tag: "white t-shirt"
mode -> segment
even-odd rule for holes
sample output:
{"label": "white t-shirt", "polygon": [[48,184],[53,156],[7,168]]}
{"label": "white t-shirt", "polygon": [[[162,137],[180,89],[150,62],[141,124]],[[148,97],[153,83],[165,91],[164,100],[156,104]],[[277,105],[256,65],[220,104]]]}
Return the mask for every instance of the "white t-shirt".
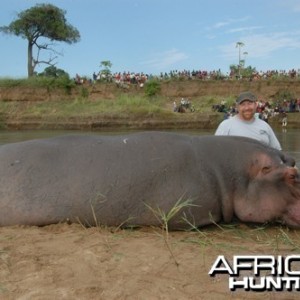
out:
{"label": "white t-shirt", "polygon": [[240,136],[252,138],[262,142],[276,149],[281,150],[280,144],[272,129],[269,124],[264,121],[260,119],[255,118],[250,121],[243,121],[237,115],[221,122],[214,135],[221,135]]}

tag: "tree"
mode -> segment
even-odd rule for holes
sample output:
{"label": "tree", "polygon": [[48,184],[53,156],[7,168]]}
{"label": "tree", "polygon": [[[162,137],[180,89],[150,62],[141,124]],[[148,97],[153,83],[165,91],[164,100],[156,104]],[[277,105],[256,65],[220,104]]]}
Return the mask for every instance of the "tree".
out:
{"label": "tree", "polygon": [[246,45],[242,42],[237,42],[236,44],[236,48],[239,48],[239,60],[238,62],[239,70],[238,74],[239,72],[239,78],[241,74],[240,75],[241,65],[241,47],[245,46]]}
{"label": "tree", "polygon": [[112,67],[112,63],[108,60],[109,61],[101,61],[100,64],[100,68],[104,68],[100,70],[101,77],[105,79],[107,81],[109,81],[111,73],[111,72],[110,68]]}
{"label": "tree", "polygon": [[[38,4],[35,6],[23,11],[18,14],[18,18],[7,26],[0,27],[0,31],[7,34],[12,34],[28,40],[28,77],[33,76],[35,68],[39,63],[47,64],[51,66],[56,65],[53,62],[58,56],[51,57],[51,55],[48,60],[40,60],[40,50],[47,50],[53,53],[58,54],[55,50],[51,48],[53,41],[65,42],[71,44],[80,41],[80,34],[78,30],[67,22],[65,16],[66,12],[51,4]],[[50,43],[40,43],[41,38],[45,38],[50,40]],[[36,58],[33,57],[33,53],[34,45],[37,49]]]}
{"label": "tree", "polygon": [[256,68],[250,66],[244,67],[241,69],[239,65],[234,65],[233,63],[230,67],[231,74],[237,78],[248,78],[250,79],[255,72],[256,74]]}
{"label": "tree", "polygon": [[100,65],[100,69],[101,67],[105,68],[100,71],[100,72],[109,75],[107,74],[111,74],[110,68],[112,67],[112,63],[109,61],[101,61]]}
{"label": "tree", "polygon": [[69,74],[63,70],[61,69],[59,69],[54,66],[48,66],[50,67],[46,67],[43,72],[42,72],[37,75],[42,76],[48,77],[59,78],[64,77],[69,78]]}

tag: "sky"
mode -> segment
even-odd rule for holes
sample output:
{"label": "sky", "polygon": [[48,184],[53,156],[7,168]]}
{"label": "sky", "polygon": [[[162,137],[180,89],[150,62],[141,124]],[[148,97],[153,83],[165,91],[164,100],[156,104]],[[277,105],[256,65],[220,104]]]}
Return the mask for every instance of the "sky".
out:
{"label": "sky", "polygon": [[[6,26],[16,19],[18,13],[39,4],[50,3],[66,11],[65,17],[70,24],[79,30],[81,37],[80,41],[71,45],[58,41],[54,47],[57,52],[61,53],[56,60],[56,67],[65,71],[73,77],[77,74],[90,77],[102,69],[100,65],[102,61],[111,61],[111,72],[141,72],[155,75],[173,70],[204,70],[208,71],[219,70],[224,74],[229,73],[229,65],[238,64],[239,59],[245,59],[245,66],[250,66],[259,71],[300,69],[300,0],[137,0],[51,0],[45,1],[23,0],[0,0],[1,5],[0,16],[0,26]],[[21,78],[27,76],[27,40],[17,36],[0,33],[0,77]],[[42,72],[48,65],[40,65],[35,71]],[[40,58],[48,59],[50,54],[43,51]],[[239,42],[244,44],[240,47],[236,47]]]}

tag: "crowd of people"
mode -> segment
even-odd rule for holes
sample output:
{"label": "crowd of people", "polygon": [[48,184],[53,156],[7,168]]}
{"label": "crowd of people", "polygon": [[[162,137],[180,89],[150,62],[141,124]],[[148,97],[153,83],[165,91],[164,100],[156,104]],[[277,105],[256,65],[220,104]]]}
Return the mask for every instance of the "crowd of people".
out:
{"label": "crowd of people", "polygon": [[148,79],[148,75],[144,74],[144,73],[124,72],[118,72],[113,74],[100,72],[97,75],[94,71],[93,76],[93,80],[94,82],[99,81],[114,82],[117,84],[123,83],[132,84],[136,84],[143,85]]}
{"label": "crowd of people", "polygon": [[293,79],[300,78],[300,70],[293,69],[289,70],[280,70],[254,71],[247,78],[239,77],[238,78],[234,72],[230,72],[225,74],[218,70],[209,71],[205,70],[184,70],[180,71],[176,70],[172,70],[164,73],[162,72],[158,75],[147,74],[142,72],[130,72],[128,71],[112,73],[108,72],[94,72],[91,79],[85,76],[81,76],[77,74],[74,80],[76,84],[92,83],[104,81],[105,82],[115,82],[117,85],[122,84],[137,84],[141,86],[149,79],[166,80],[174,79],[185,80],[233,80],[237,79],[242,80],[251,80],[278,79],[282,79],[286,78]]}
{"label": "crowd of people", "polygon": [[[190,71],[186,70],[180,71],[175,70],[168,73],[161,73],[159,77],[161,79],[168,79],[172,78],[187,79],[194,80],[192,79],[205,80],[227,80],[242,79],[244,77],[238,76],[232,71],[228,73],[224,74],[219,70],[207,71],[206,70]],[[260,71],[258,72],[254,70],[248,77],[243,79],[251,80],[267,79],[276,78],[300,78],[300,69],[297,70],[293,69],[288,71],[284,70],[274,70]]]}
{"label": "crowd of people", "polygon": [[[112,74],[109,72],[105,72],[93,73],[92,78],[82,77],[77,74],[74,79],[76,84],[83,84],[87,82],[91,84],[102,81],[115,83],[119,87],[127,88],[131,85],[137,85],[141,87],[150,79],[165,80],[173,79],[204,80],[234,80],[236,77],[234,73],[230,73],[225,75],[219,70],[208,71],[204,70],[185,70],[181,71],[173,70],[168,73],[162,73],[158,76],[150,75],[144,73],[126,72],[117,72]],[[283,126],[287,126],[287,113],[296,112],[300,112],[300,98],[298,99],[294,99],[272,102],[261,100],[257,100],[256,117],[265,121],[268,122],[269,118],[280,114],[282,117],[282,122]],[[251,80],[260,80],[276,78],[288,78],[293,79],[300,78],[300,70],[292,69],[290,70],[282,70],[252,71]],[[224,113],[224,120],[237,114],[237,109],[235,105],[228,107],[225,101],[221,101],[221,103],[212,106],[213,111],[222,112]],[[174,100],[173,107],[174,112],[196,111],[194,107],[187,99],[182,98],[178,104]]]}

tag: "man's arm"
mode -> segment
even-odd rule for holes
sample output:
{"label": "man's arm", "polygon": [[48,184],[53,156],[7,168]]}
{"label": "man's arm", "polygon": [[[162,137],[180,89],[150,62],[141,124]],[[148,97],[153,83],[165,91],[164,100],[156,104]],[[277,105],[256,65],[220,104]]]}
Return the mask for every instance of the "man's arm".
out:
{"label": "man's arm", "polygon": [[271,147],[281,151],[282,149],[280,144],[274,132],[270,126],[269,133],[269,140],[270,144],[269,144]]}
{"label": "man's arm", "polygon": [[229,127],[227,125],[228,121],[226,120],[224,121],[222,121],[219,125],[215,133],[215,135],[229,135]]}

